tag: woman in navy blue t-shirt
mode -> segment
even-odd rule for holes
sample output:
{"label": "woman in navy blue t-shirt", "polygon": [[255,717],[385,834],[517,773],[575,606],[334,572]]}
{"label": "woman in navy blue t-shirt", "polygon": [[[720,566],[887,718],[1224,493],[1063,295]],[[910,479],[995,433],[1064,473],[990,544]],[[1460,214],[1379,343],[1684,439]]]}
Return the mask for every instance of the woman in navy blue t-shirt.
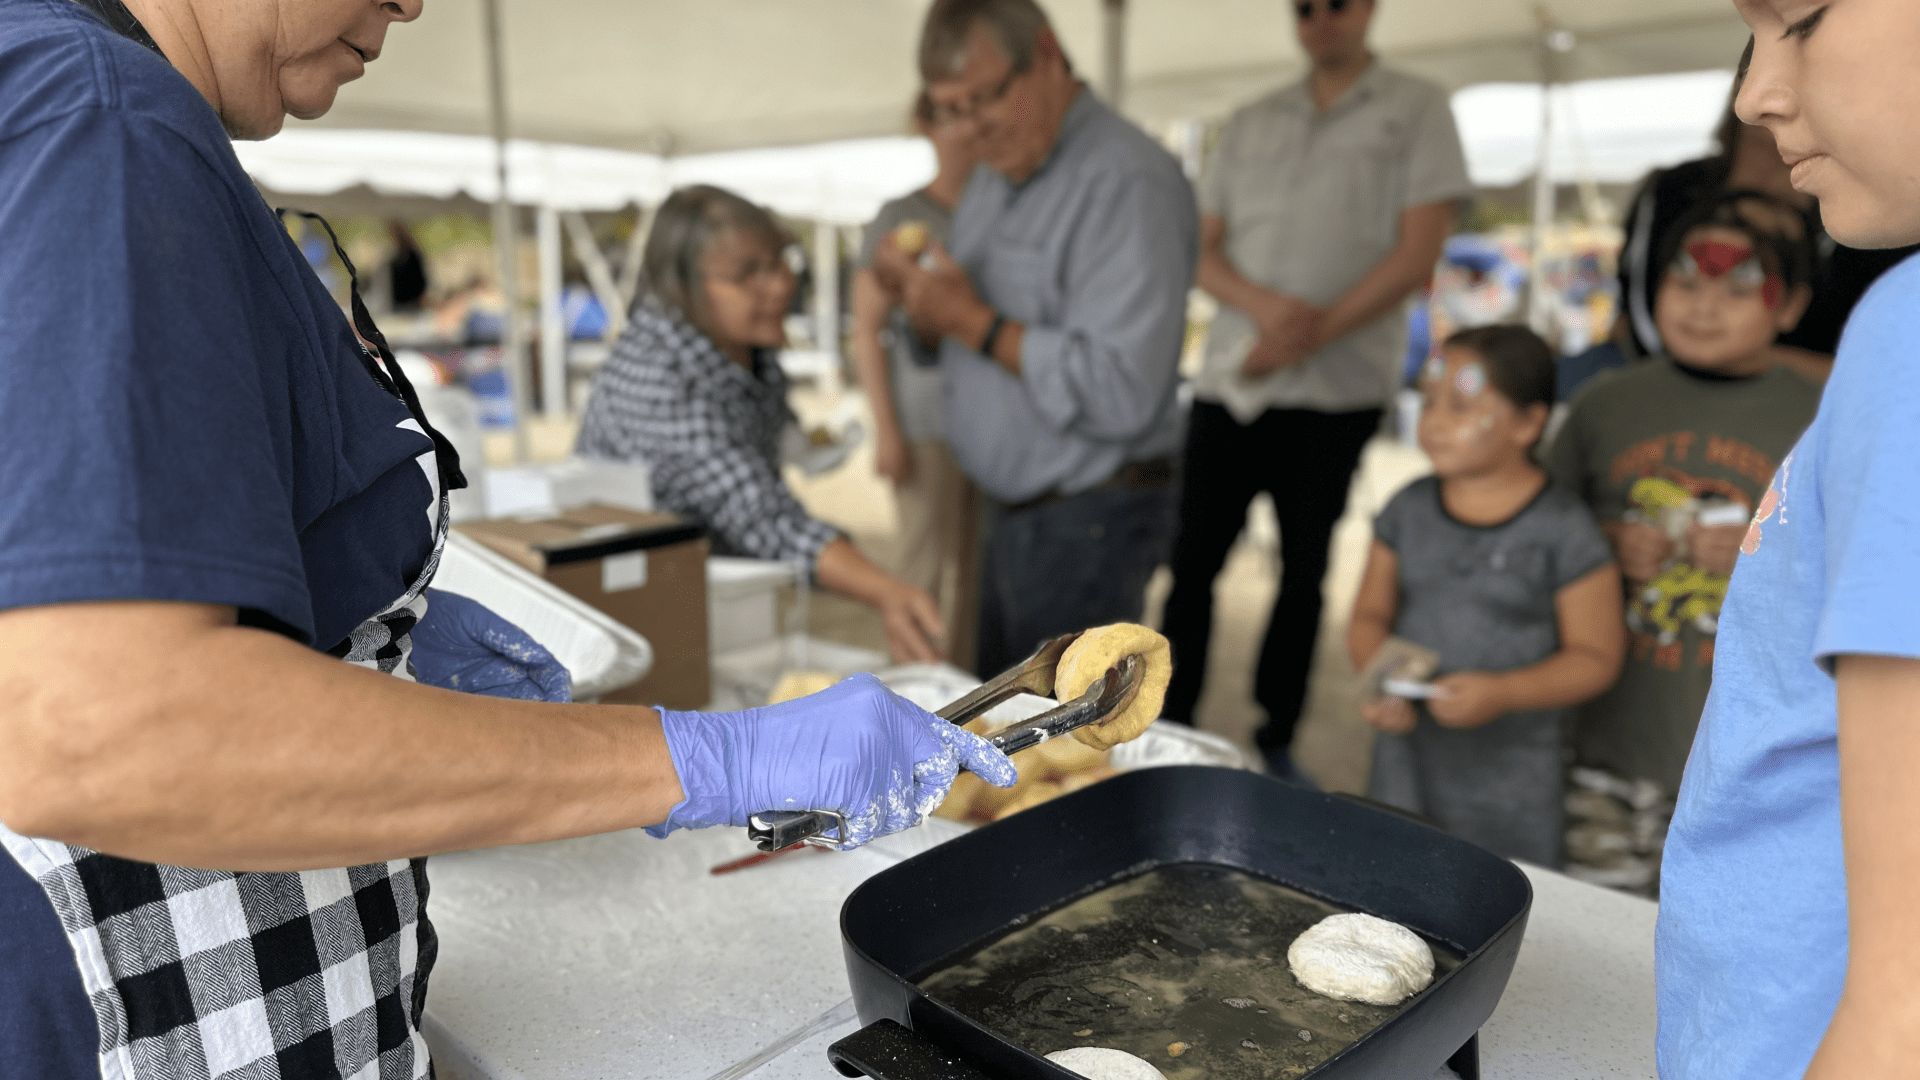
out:
{"label": "woman in navy blue t-shirt", "polygon": [[[270,137],[286,116],[315,117],[380,54],[388,27],[421,14],[410,0],[0,0],[0,570],[0,1077],[162,1079],[229,1076],[418,1078],[429,1074],[419,1028],[436,941],[424,914],[425,854],[646,826],[657,833],[796,806],[840,810],[850,821],[847,846],[914,823],[939,801],[960,762],[1010,785],[1012,765],[983,741],[902,701],[867,677],[782,707],[719,715],[479,697],[420,683],[467,662],[514,667],[484,644],[500,637],[533,644],[474,603],[426,592],[446,529],[445,491],[461,482],[450,448],[427,425],[370,320],[350,327],[239,166],[227,139]],[[510,694],[563,697],[552,677],[524,671]]]}

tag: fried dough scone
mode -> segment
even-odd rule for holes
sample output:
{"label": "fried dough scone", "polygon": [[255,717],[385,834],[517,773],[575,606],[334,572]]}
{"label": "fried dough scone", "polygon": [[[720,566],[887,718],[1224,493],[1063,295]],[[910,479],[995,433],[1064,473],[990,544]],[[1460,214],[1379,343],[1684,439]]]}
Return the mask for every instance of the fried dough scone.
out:
{"label": "fried dough scone", "polygon": [[1064,703],[1078,697],[1113,665],[1127,656],[1138,656],[1143,666],[1139,688],[1130,704],[1117,717],[1073,731],[1074,738],[1098,751],[1136,738],[1160,715],[1172,670],[1169,642],[1161,635],[1144,625],[1121,623],[1088,629],[1066,649],[1055,672],[1055,697]]}
{"label": "fried dough scone", "polygon": [[1316,993],[1339,1000],[1354,1000],[1382,1006],[1395,1005],[1423,989],[1433,980],[1434,958],[1426,941],[1404,926],[1366,914],[1354,913],[1329,916],[1298,936],[1288,949],[1287,960],[1298,983]]}

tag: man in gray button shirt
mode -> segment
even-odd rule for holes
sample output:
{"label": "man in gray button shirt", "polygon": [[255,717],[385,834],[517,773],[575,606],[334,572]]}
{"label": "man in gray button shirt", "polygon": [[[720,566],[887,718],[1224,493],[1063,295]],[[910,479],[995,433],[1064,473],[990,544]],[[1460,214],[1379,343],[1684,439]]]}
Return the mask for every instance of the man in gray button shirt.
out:
{"label": "man in gray button shirt", "polygon": [[928,14],[920,50],[920,68],[941,119],[971,127],[981,162],[954,214],[948,249],[935,244],[918,264],[887,244],[876,264],[893,279],[914,325],[941,338],[947,435],[956,460],[995,503],[982,566],[979,671],[998,672],[1050,635],[1139,617],[1147,579],[1164,553],[1179,425],[1175,394],[1189,288],[1198,251],[1198,224],[1191,190],[1172,155],[1102,103],[1076,78],[1046,17],[1032,0],[937,0]]}
{"label": "man in gray button shirt", "polygon": [[1225,126],[1199,188],[1203,238],[1198,283],[1221,303],[1198,379],[1183,462],[1184,483],[1165,626],[1177,662],[1166,715],[1189,723],[1202,686],[1212,620],[1213,582],[1258,490],[1271,493],[1280,523],[1283,578],[1258,664],[1254,693],[1269,721],[1257,738],[1274,772],[1292,772],[1288,748],[1304,698],[1320,617],[1329,543],[1361,451],[1380,424],[1382,408],[1398,388],[1405,345],[1405,301],[1429,277],[1460,202],[1473,194],[1447,96],[1440,88],[1381,67],[1365,46],[1374,0],[1298,0],[1296,32],[1313,65],[1307,78],[1240,109]]}

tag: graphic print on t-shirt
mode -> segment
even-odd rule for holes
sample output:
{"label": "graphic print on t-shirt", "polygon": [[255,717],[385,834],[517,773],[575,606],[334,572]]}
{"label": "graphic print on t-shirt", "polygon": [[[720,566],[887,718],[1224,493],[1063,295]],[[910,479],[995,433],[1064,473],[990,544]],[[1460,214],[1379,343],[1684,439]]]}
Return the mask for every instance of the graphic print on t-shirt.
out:
{"label": "graphic print on t-shirt", "polygon": [[1686,545],[1687,532],[1697,525],[1736,524],[1752,514],[1753,499],[1735,479],[1694,474],[1672,463],[1690,461],[1697,446],[1700,461],[1761,485],[1770,479],[1774,468],[1771,456],[1740,439],[1709,433],[1702,444],[1696,432],[1682,430],[1659,435],[1633,443],[1613,458],[1606,473],[1613,485],[1626,487],[1626,521],[1658,528],[1675,543],[1675,553],[1657,575],[1628,596],[1627,617],[1636,657],[1676,671],[1684,660],[1681,642],[1682,630],[1691,627],[1704,636],[1692,660],[1697,667],[1711,667],[1712,645],[1729,578],[1692,564]]}
{"label": "graphic print on t-shirt", "polygon": [[1740,546],[1743,554],[1751,556],[1760,552],[1763,537],[1763,525],[1778,512],[1781,525],[1786,525],[1784,494],[1794,455],[1789,454],[1782,463],[1778,476],[1765,493],[1749,527],[1748,533]]}

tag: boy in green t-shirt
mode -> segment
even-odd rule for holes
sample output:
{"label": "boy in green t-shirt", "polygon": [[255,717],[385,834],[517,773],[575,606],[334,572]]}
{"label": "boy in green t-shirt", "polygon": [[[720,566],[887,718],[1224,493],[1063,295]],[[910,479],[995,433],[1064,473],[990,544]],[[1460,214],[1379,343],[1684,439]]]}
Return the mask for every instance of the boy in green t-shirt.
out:
{"label": "boy in green t-shirt", "polygon": [[[1771,346],[1777,334],[1793,328],[1810,299],[1811,251],[1796,212],[1761,195],[1731,193],[1683,215],[1663,241],[1660,264],[1667,269],[1656,294],[1655,319],[1666,355],[1598,377],[1572,401],[1569,418],[1544,456],[1549,474],[1584,499],[1615,547],[1626,586],[1630,646],[1623,673],[1610,691],[1578,710],[1573,736],[1577,770],[1568,852],[1577,873],[1620,886],[1651,887],[1661,836],[1708,693],[1719,610],[1746,526],[1779,464],[1816,413],[1819,386],[1774,363]],[[1607,793],[1629,804],[1610,811],[1595,798]],[[1638,814],[1624,842],[1612,828]]]}

